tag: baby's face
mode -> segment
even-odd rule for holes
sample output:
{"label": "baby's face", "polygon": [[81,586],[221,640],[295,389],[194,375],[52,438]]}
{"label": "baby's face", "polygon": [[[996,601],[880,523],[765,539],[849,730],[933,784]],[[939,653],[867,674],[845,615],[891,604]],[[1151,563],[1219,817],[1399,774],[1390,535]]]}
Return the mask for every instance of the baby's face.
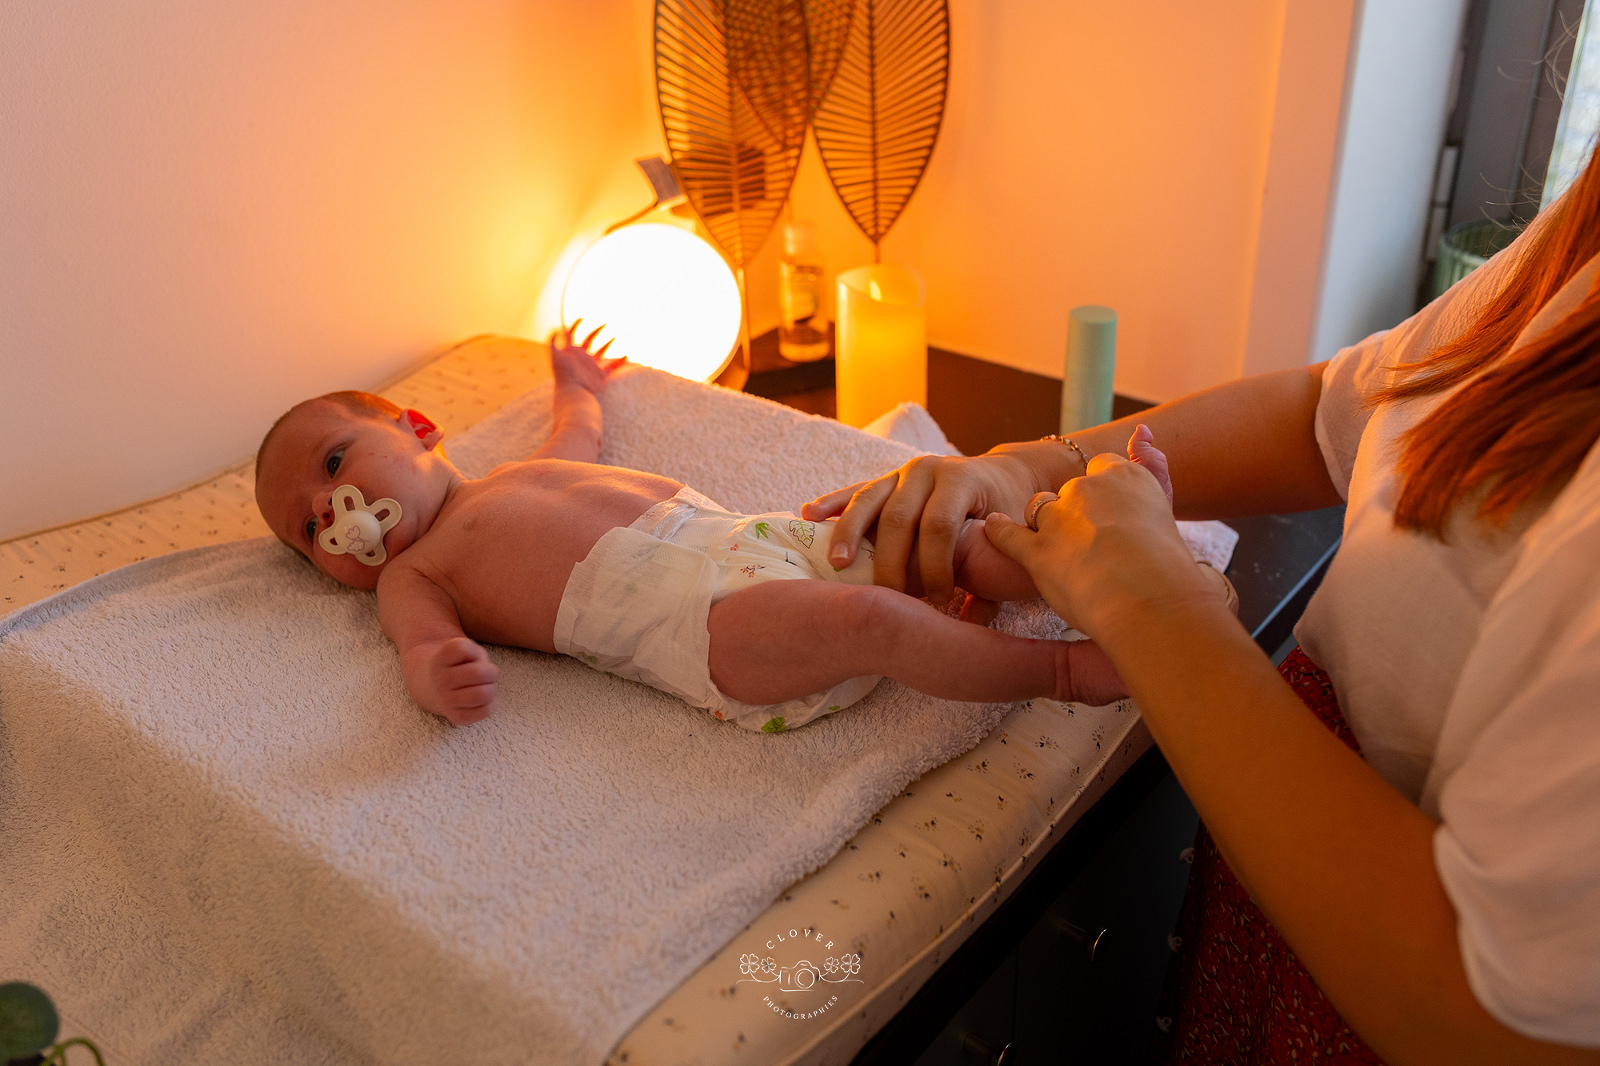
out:
{"label": "baby's face", "polygon": [[296,409],[285,419],[263,453],[257,470],[256,499],[269,526],[279,538],[307,556],[320,570],[339,581],[360,588],[374,588],[383,566],[369,566],[352,554],[331,554],[318,540],[334,519],[333,492],[347,483],[359,489],[369,505],[387,496],[401,504],[401,521],[382,538],[390,560],[424,533],[444,502],[455,470],[434,448],[437,432],[429,439],[419,438],[417,429],[401,418],[357,414],[335,401],[317,400]]}

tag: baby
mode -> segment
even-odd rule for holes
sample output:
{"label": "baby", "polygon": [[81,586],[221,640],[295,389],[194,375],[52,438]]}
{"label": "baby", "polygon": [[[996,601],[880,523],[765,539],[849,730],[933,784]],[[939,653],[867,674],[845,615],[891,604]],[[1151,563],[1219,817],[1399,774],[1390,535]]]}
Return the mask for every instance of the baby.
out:
{"label": "baby", "polygon": [[[829,528],[788,513],[736,516],[673,479],[597,463],[603,438],[599,394],[619,365],[568,332],[551,337],[555,421],[550,438],[527,460],[500,465],[485,478],[468,479],[443,455],[440,430],[425,415],[364,392],[334,393],[298,404],[274,424],[261,445],[256,468],[256,500],[272,531],[331,578],[376,593],[382,627],[398,648],[405,683],[418,705],[461,725],[494,712],[498,671],[479,641],[574,655],[593,667],[653,685],[747,728],[779,733],[860,700],[884,674],[930,695],[968,701],[1009,701],[1041,696],[1101,703],[1120,695],[1120,682],[1092,644],[1017,638],[947,616],[920,599],[872,584],[869,544],[843,572],[827,563]],[[956,550],[958,584],[978,597],[994,601],[1038,596],[1029,575],[988,543],[979,521],[970,521]]]}

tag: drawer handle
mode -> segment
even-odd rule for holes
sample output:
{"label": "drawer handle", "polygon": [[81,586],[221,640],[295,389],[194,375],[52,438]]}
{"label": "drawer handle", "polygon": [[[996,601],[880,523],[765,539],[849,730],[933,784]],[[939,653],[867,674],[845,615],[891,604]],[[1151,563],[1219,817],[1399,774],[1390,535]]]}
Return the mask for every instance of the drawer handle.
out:
{"label": "drawer handle", "polygon": [[970,1059],[975,1057],[987,1066],[1011,1066],[1013,1061],[1012,1052],[1012,1045],[1009,1041],[998,1047],[969,1032],[963,1032],[962,1037],[962,1049]]}
{"label": "drawer handle", "polygon": [[1091,963],[1097,961],[1105,946],[1110,931],[1103,927],[1093,930],[1087,929],[1060,918],[1053,920],[1052,925],[1058,934],[1082,945],[1087,959]]}

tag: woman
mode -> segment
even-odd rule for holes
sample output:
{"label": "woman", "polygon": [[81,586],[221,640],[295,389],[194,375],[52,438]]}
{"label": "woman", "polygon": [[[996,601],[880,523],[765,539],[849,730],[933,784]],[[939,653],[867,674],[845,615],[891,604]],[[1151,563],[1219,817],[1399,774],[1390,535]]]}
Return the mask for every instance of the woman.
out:
{"label": "woman", "polygon": [[[1203,935],[1185,972],[1176,1054],[1197,1061],[1273,1061],[1291,1054],[1371,1062],[1600,1063],[1600,448],[1600,167],[1592,160],[1575,187],[1505,252],[1399,327],[1371,337],[1324,364],[1233,382],[1142,413],[1170,464],[1173,507],[1147,471],[1123,459],[1134,425],[1127,419],[1073,434],[1075,447],[1048,440],[1003,446],[979,458],[917,459],[895,473],[814,500],[807,517],[840,516],[833,543],[842,555],[876,522],[878,580],[896,586],[912,553],[934,598],[951,592],[950,543],[963,517],[986,515],[991,540],[1030,570],[1047,601],[1100,643],[1140,704],[1151,731],[1250,901],[1196,872],[1190,899],[1211,912],[1185,916]],[[1177,536],[1173,520],[1284,512],[1338,504],[1348,501],[1344,542],[1297,632],[1303,647],[1285,665],[1292,689],[1220,604]],[[1297,692],[1360,741],[1360,755],[1308,712]]]}

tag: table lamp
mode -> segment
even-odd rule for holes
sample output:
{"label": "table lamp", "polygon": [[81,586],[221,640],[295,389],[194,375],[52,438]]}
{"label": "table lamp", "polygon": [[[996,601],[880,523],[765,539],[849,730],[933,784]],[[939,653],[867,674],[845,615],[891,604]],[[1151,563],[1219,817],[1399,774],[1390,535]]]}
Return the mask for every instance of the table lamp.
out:
{"label": "table lamp", "polygon": [[694,380],[711,381],[724,371],[738,350],[743,302],[735,274],[719,252],[695,232],[693,222],[673,212],[673,203],[681,198],[663,159],[638,160],[656,191],[656,203],[613,226],[582,255],[567,278],[561,299],[561,319],[567,326],[580,319],[590,328],[604,327],[595,343],[613,342],[610,354]]}

